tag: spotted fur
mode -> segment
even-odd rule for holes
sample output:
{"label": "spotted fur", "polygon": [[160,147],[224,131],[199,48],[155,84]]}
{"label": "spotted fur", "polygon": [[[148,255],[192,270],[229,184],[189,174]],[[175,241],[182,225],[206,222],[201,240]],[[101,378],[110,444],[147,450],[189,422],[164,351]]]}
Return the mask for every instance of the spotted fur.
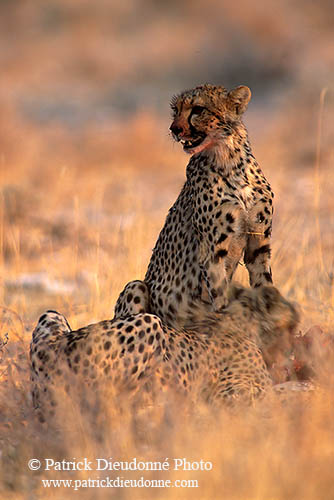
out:
{"label": "spotted fur", "polygon": [[[220,311],[227,303],[227,289],[239,262],[244,261],[249,273],[250,285],[255,288],[273,283],[270,265],[270,238],[272,229],[273,193],[252,152],[246,129],[242,121],[242,114],[246,110],[251,94],[247,87],[241,86],[228,92],[224,87],[206,84],[182,93],[172,99],[173,122],[170,129],[175,140],[182,142],[185,151],[192,155],[186,170],[186,181],[176,201],[169,211],[163,228],[156,243],[144,280],[149,292],[149,310],[171,326],[182,326],[186,318],[192,315],[193,306],[200,301],[205,304],[207,311]],[[120,312],[117,304],[116,315]]]}
{"label": "spotted fur", "polygon": [[229,306],[220,313],[211,312],[203,316],[203,310],[194,311],[191,324],[185,329],[171,328],[155,315],[147,313],[139,313],[87,326],[76,331],[71,330],[64,316],[54,311],[49,311],[42,315],[33,333],[30,353],[34,406],[40,410],[42,415],[52,413],[57,405],[57,389],[65,386],[68,391],[79,386],[85,390],[91,386],[95,391],[101,383],[111,385],[117,390],[141,391],[145,385],[155,383],[161,388],[170,387],[182,392],[190,392],[208,401],[217,403],[224,401],[231,403],[237,400],[250,401],[271,390],[272,382],[267,366],[271,362],[266,354],[282,344],[286,349],[286,342],[298,321],[298,314],[293,305],[284,299],[274,287],[264,287],[254,290],[232,285],[229,290]]}

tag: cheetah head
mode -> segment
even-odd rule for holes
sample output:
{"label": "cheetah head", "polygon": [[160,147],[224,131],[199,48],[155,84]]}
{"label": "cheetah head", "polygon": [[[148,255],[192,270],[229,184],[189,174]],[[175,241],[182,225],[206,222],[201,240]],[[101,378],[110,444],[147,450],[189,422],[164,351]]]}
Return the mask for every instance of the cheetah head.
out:
{"label": "cheetah head", "polygon": [[297,339],[296,332],[297,326],[299,322],[299,314],[296,305],[286,300],[274,286],[265,286],[252,290],[236,287],[232,287],[231,307],[239,304],[238,312],[240,315],[240,308],[244,308],[242,313],[247,322],[247,332],[257,343],[261,350],[263,358],[266,364],[272,378],[276,383],[288,381],[294,373],[295,367],[292,354],[295,356]]}
{"label": "cheetah head", "polygon": [[224,142],[228,143],[232,136],[237,125],[240,124],[241,116],[246,109],[251,96],[251,92],[249,88],[245,86],[240,86],[235,88],[228,92],[224,87],[207,84],[183,92],[179,95],[173,97],[171,104],[173,119],[170,129],[175,140],[182,142],[184,151],[190,154],[195,154],[205,150],[209,150],[214,149],[219,146]]}
{"label": "cheetah head", "polygon": [[276,335],[281,336],[284,331],[286,334],[286,338],[291,340],[296,330],[299,320],[299,313],[296,305],[286,300],[274,286],[265,286],[254,289],[250,289],[235,285],[231,285],[229,292],[229,308],[237,314],[242,311],[245,317],[256,319],[260,326],[261,336],[263,342],[272,341],[272,337]]}

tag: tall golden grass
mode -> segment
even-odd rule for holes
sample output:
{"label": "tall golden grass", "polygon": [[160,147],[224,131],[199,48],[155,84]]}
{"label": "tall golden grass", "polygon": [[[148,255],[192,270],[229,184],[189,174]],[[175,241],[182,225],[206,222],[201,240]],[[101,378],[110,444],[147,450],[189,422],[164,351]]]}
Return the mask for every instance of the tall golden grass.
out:
{"label": "tall golden grass", "polygon": [[[20,149],[8,152],[1,171],[0,266],[1,293],[0,352],[0,430],[1,468],[0,499],[74,498],[77,493],[71,488],[43,487],[42,479],[67,479],[78,480],[122,476],[127,479],[143,476],[147,479],[198,479],[199,488],[80,488],[80,498],[130,498],[264,500],[329,500],[334,498],[334,462],[333,373],[330,352],[317,367],[320,387],[310,398],[297,398],[286,406],[273,402],[267,406],[228,411],[176,399],[173,395],[162,396],[154,407],[140,408],[126,398],[116,399],[111,392],[85,412],[66,398],[57,425],[43,426],[36,420],[31,404],[28,351],[32,328],[41,313],[48,308],[59,310],[66,315],[73,329],[92,322],[111,317],[118,294],[128,280],[143,277],[154,243],[168,210],[182,185],[187,158],[169,140],[159,119],[148,112],[120,125],[117,134],[104,136],[92,130],[76,145],[60,130],[40,131],[17,121],[14,128],[24,137]],[[293,121],[299,110],[288,106],[254,147],[256,155],[276,193],[273,241],[273,274],[275,283],[286,296],[300,304],[302,311],[301,331],[305,333],[311,326],[320,325],[328,339],[333,333],[334,280],[333,257],[333,146],[320,132],[333,126],[327,111],[324,91],[318,106],[318,126]],[[30,459],[78,460],[84,457],[98,459],[160,461],[184,458],[188,461],[211,461],[212,471],[124,472],[70,472],[32,471],[27,467]],[[304,133],[304,148],[296,147],[294,134]],[[239,265],[237,279],[247,285],[246,271]],[[314,140],[307,140],[308,126]],[[310,150],[310,159],[300,153]]]}

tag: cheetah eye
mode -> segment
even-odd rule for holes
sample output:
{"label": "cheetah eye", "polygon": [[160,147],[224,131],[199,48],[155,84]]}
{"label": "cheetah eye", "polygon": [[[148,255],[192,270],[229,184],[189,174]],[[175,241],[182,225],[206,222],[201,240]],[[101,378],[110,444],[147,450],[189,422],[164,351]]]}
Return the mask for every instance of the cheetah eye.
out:
{"label": "cheetah eye", "polygon": [[171,114],[173,118],[177,115],[177,111],[178,111],[176,106],[172,105],[171,106]]}
{"label": "cheetah eye", "polygon": [[194,115],[201,115],[201,113],[206,109],[202,106],[196,105],[192,108],[192,110],[191,114]]}

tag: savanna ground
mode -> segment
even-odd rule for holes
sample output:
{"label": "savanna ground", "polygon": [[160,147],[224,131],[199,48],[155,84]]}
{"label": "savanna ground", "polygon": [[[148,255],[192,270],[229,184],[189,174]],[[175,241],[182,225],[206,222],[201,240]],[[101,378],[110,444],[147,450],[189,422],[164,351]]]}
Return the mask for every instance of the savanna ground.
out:
{"label": "savanna ground", "polygon": [[[51,2],[46,10],[41,2],[30,4],[4,3],[1,22],[3,76],[1,88],[0,149],[0,335],[1,345],[0,428],[1,470],[0,499],[70,498],[185,498],[247,500],[334,499],[334,381],[330,351],[316,368],[321,389],[306,402],[299,400],[285,407],[272,403],[264,412],[256,407],[232,413],[174,399],[171,395],[144,411],[125,398],[115,399],[111,394],[91,410],[81,413],[75,403],[66,399],[58,428],[43,426],[35,419],[30,396],[28,347],[34,323],[47,307],[64,313],[73,328],[111,317],[116,299],[127,280],[143,278],[151,252],[166,214],[182,186],[187,158],[168,136],[168,98],[174,92],[206,80],[226,84],[251,84],[255,99],[245,119],[256,156],[275,192],[273,247],[273,274],[276,287],[302,307],[301,333],[319,325],[325,342],[334,335],[334,170],[334,100],[330,80],[332,17],[326,1],[313,8],[311,2],[281,3],[279,15],[274,15],[275,1],[251,15],[244,1],[241,9],[214,1],[203,17],[203,2],[185,2],[180,14],[173,2],[169,11],[158,12],[153,3],[138,2],[150,21],[135,18],[132,1],[113,8],[113,16],[107,16],[109,6],[101,0],[96,9],[83,1],[80,9],[72,2]],[[31,458],[60,460],[79,458],[153,461],[185,457],[189,461],[211,461],[212,471],[126,472],[71,472],[30,471],[27,465]],[[41,479],[92,479],[119,476],[129,479],[143,476],[147,479],[198,479],[199,487],[178,489],[91,489],[42,488]],[[231,64],[228,41],[237,24],[250,51],[245,53],[239,40],[235,55],[242,70]],[[205,58],[204,74],[188,60],[204,42],[213,60]],[[223,59],[221,75],[213,61],[218,48]],[[246,271],[239,265],[237,280],[247,285]],[[202,24],[215,26],[208,36]],[[184,17],[192,4],[191,20]],[[219,21],[229,26],[222,34]],[[104,48],[107,40],[114,50]]]}

